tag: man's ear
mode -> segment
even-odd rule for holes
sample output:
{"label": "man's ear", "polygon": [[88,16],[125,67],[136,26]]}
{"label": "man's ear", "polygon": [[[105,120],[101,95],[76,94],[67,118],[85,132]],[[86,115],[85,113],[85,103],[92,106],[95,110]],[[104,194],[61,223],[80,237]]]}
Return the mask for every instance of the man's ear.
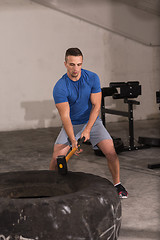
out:
{"label": "man's ear", "polygon": [[64,64],[66,68],[66,63],[67,65],[66,60],[64,63]]}

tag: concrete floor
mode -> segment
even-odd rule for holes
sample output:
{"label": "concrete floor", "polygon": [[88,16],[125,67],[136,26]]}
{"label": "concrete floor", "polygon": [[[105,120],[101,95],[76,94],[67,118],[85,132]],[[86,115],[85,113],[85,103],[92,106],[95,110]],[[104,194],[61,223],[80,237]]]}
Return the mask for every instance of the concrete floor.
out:
{"label": "concrete floor", "polygon": [[[123,152],[119,154],[121,170],[121,183],[125,186],[129,193],[128,199],[122,200],[122,225],[119,240],[160,240],[160,169],[151,170],[146,166],[150,163],[160,163],[160,147],[152,147],[147,149]],[[47,128],[49,129],[26,130],[22,131],[2,132],[0,134],[0,172],[29,170],[41,170],[48,169],[49,164],[52,154],[52,147],[60,128]],[[82,147],[84,151],[78,156],[74,156],[69,160],[68,165],[69,170],[74,171],[80,171],[97,175],[107,178],[112,181],[110,174],[108,170],[105,157],[96,156],[90,145],[83,144]],[[146,120],[144,121],[134,121],[134,127],[135,139],[138,139],[138,136],[160,137],[160,127],[159,120]],[[125,145],[128,145],[128,122],[120,122],[118,123],[108,123],[107,128],[112,136],[121,137]]]}

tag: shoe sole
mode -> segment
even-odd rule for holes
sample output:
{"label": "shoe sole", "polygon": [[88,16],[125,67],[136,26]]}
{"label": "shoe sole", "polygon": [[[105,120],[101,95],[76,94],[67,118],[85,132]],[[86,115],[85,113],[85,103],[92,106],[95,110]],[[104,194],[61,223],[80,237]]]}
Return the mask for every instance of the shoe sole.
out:
{"label": "shoe sole", "polygon": [[120,194],[119,193],[119,198],[123,199],[124,197],[124,199],[128,198],[128,195],[125,196],[124,194],[124,196]]}

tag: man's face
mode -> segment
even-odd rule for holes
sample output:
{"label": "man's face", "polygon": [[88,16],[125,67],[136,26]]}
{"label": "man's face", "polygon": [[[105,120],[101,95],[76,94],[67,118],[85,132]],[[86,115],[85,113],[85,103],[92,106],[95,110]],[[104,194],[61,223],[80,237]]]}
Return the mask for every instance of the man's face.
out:
{"label": "man's face", "polygon": [[68,56],[65,62],[65,66],[67,69],[67,74],[70,79],[74,81],[80,80],[79,79],[81,75],[81,71],[83,60],[82,56]]}

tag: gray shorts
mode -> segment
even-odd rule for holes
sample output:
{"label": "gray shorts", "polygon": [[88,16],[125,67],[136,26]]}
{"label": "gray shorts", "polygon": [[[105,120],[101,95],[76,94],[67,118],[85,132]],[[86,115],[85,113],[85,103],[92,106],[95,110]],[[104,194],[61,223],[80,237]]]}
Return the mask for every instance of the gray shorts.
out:
{"label": "gray shorts", "polygon": [[[90,141],[94,149],[97,149],[97,147],[96,145],[100,142],[105,139],[112,139],[110,135],[104,126],[101,119],[99,117],[95,122],[91,130],[90,135]],[[68,142],[68,137],[63,127],[62,128],[55,142],[55,144],[61,144],[70,145],[69,140]],[[75,125],[73,125],[73,128],[76,139],[77,141],[80,138],[81,134],[85,128],[87,124],[86,122],[85,124]]]}

